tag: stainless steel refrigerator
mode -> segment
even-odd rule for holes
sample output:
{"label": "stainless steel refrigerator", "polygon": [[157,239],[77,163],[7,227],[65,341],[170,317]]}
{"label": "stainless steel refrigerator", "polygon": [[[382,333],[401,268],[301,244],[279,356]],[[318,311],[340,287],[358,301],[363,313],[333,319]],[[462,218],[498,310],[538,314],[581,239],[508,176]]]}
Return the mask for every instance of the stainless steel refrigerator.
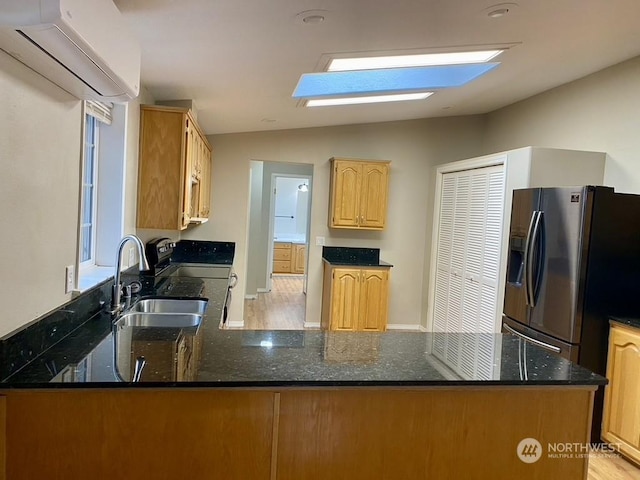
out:
{"label": "stainless steel refrigerator", "polygon": [[[616,193],[610,187],[577,187],[547,188],[515,190],[513,194],[503,317],[503,330],[571,360],[601,375],[605,376],[609,321],[610,316],[637,316],[640,311],[640,196]],[[596,394],[592,427],[592,441],[599,441],[602,413],[603,391],[602,387]]]}

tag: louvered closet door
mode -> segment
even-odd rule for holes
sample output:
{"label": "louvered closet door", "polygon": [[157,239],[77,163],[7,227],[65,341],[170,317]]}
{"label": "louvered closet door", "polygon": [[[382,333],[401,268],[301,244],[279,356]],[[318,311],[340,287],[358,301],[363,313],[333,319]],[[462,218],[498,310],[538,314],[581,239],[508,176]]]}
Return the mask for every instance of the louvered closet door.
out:
{"label": "louvered closet door", "polygon": [[[436,263],[436,277],[433,327],[435,332],[494,332],[497,295],[504,196],[504,169],[502,165],[444,174],[442,178]],[[471,377],[491,378],[494,347],[489,337],[478,339],[482,344],[478,350],[475,345],[466,345],[455,338],[433,342],[434,353],[442,358],[463,375]]]}
{"label": "louvered closet door", "polygon": [[[444,174],[442,182],[440,204],[438,237],[436,265],[436,275],[433,328],[434,332],[447,332],[449,286],[451,273],[451,251],[453,235],[453,222],[456,188],[456,176],[452,174]],[[445,353],[444,336],[434,335],[433,351],[438,357],[444,359]]]}

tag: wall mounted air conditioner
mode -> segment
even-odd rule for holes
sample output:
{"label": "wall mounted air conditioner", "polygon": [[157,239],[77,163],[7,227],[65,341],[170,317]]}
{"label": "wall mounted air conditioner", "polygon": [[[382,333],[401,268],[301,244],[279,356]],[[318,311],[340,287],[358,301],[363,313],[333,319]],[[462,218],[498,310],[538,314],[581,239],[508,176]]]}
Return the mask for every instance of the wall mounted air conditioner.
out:
{"label": "wall mounted air conditioner", "polygon": [[57,85],[78,98],[118,102],[125,102],[137,97],[139,90],[140,66],[140,46],[120,12],[111,0],[0,0],[0,48]]}

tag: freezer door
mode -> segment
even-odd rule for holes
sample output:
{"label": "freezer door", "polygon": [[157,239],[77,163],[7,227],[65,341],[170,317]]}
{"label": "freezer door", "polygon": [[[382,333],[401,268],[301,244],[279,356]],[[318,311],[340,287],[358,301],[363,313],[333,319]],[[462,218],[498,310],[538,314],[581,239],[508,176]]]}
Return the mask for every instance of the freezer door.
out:
{"label": "freezer door", "polygon": [[529,286],[526,281],[527,274],[525,254],[529,252],[528,248],[531,235],[530,235],[538,210],[540,198],[540,189],[524,189],[522,190],[514,190],[511,214],[507,264],[507,276],[505,284],[505,292],[503,313],[508,316],[515,319],[524,324],[529,324],[528,290]]}
{"label": "freezer door", "polygon": [[580,319],[576,316],[579,284],[579,272],[584,234],[583,227],[587,206],[592,204],[587,197],[589,191],[582,187],[569,187],[565,188],[541,188],[539,229],[533,234],[532,245],[531,273],[533,290],[533,299],[529,322],[530,327],[534,329],[570,343],[579,343],[580,335]]}
{"label": "freezer door", "polygon": [[579,346],[560,341],[554,338],[536,331],[521,324],[507,317],[503,316],[502,332],[514,335],[526,342],[533,344],[549,352],[555,353],[575,363],[578,363],[579,353]]}

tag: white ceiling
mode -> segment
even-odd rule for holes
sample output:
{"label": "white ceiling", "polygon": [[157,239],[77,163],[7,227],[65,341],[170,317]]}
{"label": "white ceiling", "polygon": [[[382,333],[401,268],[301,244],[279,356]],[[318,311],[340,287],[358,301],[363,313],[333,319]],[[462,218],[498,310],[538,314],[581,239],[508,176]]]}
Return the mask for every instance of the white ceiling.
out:
{"label": "white ceiling", "polygon": [[[142,83],[157,101],[188,99],[194,100],[199,123],[208,134],[308,127],[485,113],[581,77],[640,54],[640,0],[517,0],[510,2],[510,13],[500,18],[489,18],[488,8],[502,2],[493,0],[115,0],[117,5],[140,39],[142,50]],[[291,95],[301,74],[319,70],[326,55],[350,52],[395,51],[500,45],[515,45],[497,58],[501,66],[463,88],[438,91],[427,100],[369,105],[309,108],[299,107]],[[325,9],[325,21],[318,24],[304,24],[295,18],[301,11]]]}

